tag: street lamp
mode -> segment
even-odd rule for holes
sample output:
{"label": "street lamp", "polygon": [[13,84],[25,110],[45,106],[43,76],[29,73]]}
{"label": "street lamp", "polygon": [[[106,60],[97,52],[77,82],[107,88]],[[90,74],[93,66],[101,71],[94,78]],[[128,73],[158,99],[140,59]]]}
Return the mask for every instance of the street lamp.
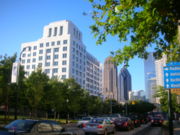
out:
{"label": "street lamp", "polygon": [[67,111],[66,120],[66,124],[70,122],[68,122],[69,118],[69,112],[68,107],[69,99],[66,99],[66,103]]}

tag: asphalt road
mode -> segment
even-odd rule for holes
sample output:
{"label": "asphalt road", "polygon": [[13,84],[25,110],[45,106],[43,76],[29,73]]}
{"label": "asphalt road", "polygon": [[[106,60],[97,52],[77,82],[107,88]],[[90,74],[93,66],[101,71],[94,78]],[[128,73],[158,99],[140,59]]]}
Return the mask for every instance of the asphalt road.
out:
{"label": "asphalt road", "polygon": [[143,134],[142,132],[138,134],[135,134],[136,132],[142,128],[144,127],[139,127],[141,128],[135,128],[134,130],[128,131],[117,131],[115,135],[162,135],[161,132],[161,127],[148,127],[144,132]]}

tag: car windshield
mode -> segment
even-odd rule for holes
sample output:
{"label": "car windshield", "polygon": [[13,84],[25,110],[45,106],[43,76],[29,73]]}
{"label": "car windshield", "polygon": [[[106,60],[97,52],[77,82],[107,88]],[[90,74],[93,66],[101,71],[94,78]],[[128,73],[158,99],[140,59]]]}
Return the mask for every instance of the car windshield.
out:
{"label": "car windshield", "polygon": [[5,127],[6,129],[15,131],[19,132],[17,131],[26,131],[26,132],[30,131],[32,127],[36,122],[37,121],[31,120],[16,120],[12,122],[6,126]]}

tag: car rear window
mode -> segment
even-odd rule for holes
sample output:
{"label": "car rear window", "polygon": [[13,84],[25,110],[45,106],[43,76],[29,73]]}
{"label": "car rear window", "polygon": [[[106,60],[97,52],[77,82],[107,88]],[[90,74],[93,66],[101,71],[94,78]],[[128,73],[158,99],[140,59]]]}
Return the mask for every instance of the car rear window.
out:
{"label": "car rear window", "polygon": [[97,123],[102,124],[104,120],[102,119],[93,119],[89,122],[92,123]]}

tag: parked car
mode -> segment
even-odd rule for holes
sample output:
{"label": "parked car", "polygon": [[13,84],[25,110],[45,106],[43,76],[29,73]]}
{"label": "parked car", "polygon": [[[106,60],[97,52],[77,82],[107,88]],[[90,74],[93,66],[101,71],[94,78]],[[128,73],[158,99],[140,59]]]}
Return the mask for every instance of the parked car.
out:
{"label": "parked car", "polygon": [[82,119],[77,122],[77,126],[81,128],[91,120],[94,118],[92,117],[82,117]]}
{"label": "parked car", "polygon": [[130,118],[126,117],[123,117],[116,119],[114,122],[116,130],[128,130],[128,131],[134,128],[134,125]]}
{"label": "parked car", "polygon": [[152,117],[151,122],[151,126],[161,126],[162,125],[164,120],[163,119],[162,117]]}
{"label": "parked car", "polygon": [[85,134],[90,134],[88,133],[92,134],[90,133],[101,134],[106,135],[110,133],[113,133],[114,135],[115,131],[115,125],[108,120],[109,119],[103,118],[95,118],[93,119],[83,127],[83,129],[85,132]]}
{"label": "parked car", "polygon": [[77,131],[80,129],[76,128],[78,129],[67,129],[62,126],[57,122],[49,120],[16,120],[7,125],[0,131],[0,135],[84,135],[84,131],[82,132]]}

